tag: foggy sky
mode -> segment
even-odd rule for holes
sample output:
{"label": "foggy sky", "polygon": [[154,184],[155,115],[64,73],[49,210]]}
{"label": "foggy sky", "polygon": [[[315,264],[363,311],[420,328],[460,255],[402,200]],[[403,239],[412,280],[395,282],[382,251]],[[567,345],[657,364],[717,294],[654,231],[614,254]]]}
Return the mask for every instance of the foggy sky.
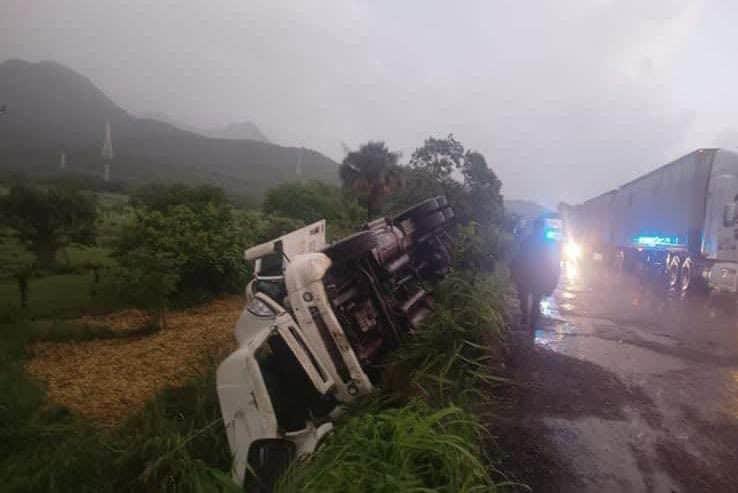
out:
{"label": "foggy sky", "polygon": [[0,59],[56,60],[90,77],[108,95],[132,114],[163,113],[178,121],[201,127],[214,127],[237,121],[252,120],[276,143],[316,148],[339,161],[343,156],[341,141],[353,148],[370,139],[385,140],[390,147],[402,152],[404,162],[425,137],[453,133],[466,147],[481,151],[503,182],[503,193],[510,198],[527,198],[554,206],[560,199],[575,203],[607,190],[695,148],[716,145],[738,147],[738,66],[735,55],[738,2],[672,0],[558,0],[535,2],[481,0],[474,2],[348,0],[302,1],[213,0],[209,1],[0,0]]}

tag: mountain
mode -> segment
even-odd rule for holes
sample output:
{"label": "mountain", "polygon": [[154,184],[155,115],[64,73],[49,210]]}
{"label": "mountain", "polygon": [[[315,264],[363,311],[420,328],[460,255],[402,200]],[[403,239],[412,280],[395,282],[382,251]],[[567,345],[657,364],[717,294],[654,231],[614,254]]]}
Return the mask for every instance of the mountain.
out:
{"label": "mountain", "polygon": [[180,129],[204,136],[213,138],[243,140],[252,140],[269,143],[270,141],[262,132],[257,125],[251,122],[247,121],[229,124],[223,127],[204,129],[177,121],[162,113],[148,113],[140,116],[143,118],[153,119],[168,123]]}
{"label": "mountain", "polygon": [[213,129],[206,131],[206,135],[213,138],[230,139],[246,139],[264,142],[270,142],[269,140],[254,123],[246,121],[244,122],[232,123],[224,127]]}
{"label": "mountain", "polygon": [[534,218],[546,212],[550,212],[550,209],[543,206],[532,201],[526,200],[514,200],[516,199],[509,200],[505,199],[504,204],[506,212],[518,215],[518,216],[528,218]]}
{"label": "mountain", "polygon": [[[30,63],[22,60],[10,60],[0,64],[0,106],[7,104],[6,112],[0,116],[0,170],[22,171],[28,174],[52,174],[58,172],[60,152],[65,152],[68,170],[97,175],[102,175],[101,150],[105,133],[106,121],[110,123],[114,156],[111,174],[113,179],[134,184],[154,181],[216,184],[231,192],[259,197],[269,188],[277,184],[297,179],[296,168],[301,167],[302,177],[334,183],[338,182],[336,162],[311,149],[279,146],[265,142],[235,138],[212,138],[179,128],[169,123],[150,118],[137,118],[120,107],[84,76],[55,62]],[[235,129],[231,135],[238,135]]]}

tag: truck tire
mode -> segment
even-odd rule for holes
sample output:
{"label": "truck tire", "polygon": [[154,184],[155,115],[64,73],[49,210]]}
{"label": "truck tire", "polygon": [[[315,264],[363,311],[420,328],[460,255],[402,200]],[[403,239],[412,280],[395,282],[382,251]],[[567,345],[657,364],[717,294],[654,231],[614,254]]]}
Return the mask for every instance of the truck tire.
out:
{"label": "truck tire", "polygon": [[680,276],[680,290],[683,295],[706,295],[709,290],[707,283],[700,274],[701,267],[694,261],[690,258],[687,258],[682,265]]}
{"label": "truck tire", "polygon": [[691,259],[687,258],[682,264],[680,271],[680,280],[679,287],[682,294],[686,294],[694,290],[692,275],[693,277],[693,263]]}
{"label": "truck tire", "polygon": [[437,211],[415,222],[413,233],[416,237],[421,236],[440,227],[448,221],[445,215],[442,211]]}
{"label": "truck tire", "polygon": [[370,253],[377,245],[377,240],[373,231],[362,231],[347,237],[324,249],[323,253],[329,257],[333,262],[346,262],[360,258]]}
{"label": "truck tire", "polygon": [[667,284],[669,288],[679,289],[680,285],[681,271],[682,263],[681,265],[681,260],[678,255],[674,255],[669,258],[667,265]]}
{"label": "truck tire", "polygon": [[434,197],[435,198],[428,199],[400,213],[394,218],[394,222],[397,224],[407,220],[415,221],[432,213],[442,207],[438,202],[438,198]]}

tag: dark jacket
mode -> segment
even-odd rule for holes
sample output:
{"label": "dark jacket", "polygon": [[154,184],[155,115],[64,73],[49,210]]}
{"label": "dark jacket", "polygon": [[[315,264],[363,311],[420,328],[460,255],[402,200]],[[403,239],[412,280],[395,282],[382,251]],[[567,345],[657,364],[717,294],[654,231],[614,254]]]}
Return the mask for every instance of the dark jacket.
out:
{"label": "dark jacket", "polygon": [[513,279],[520,290],[536,295],[548,296],[553,293],[558,283],[560,272],[560,264],[561,258],[559,241],[546,238],[542,227],[534,227],[532,231],[526,234],[521,240],[518,251],[512,261],[511,268]]}

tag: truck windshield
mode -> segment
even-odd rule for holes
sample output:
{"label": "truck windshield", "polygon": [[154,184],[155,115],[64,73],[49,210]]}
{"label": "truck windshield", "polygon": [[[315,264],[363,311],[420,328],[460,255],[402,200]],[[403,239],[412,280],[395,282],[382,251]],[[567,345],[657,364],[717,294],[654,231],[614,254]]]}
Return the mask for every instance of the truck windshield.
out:
{"label": "truck windshield", "polygon": [[261,263],[258,275],[266,277],[279,276],[283,275],[283,258],[281,253],[277,252],[261,257]]}
{"label": "truck windshield", "polygon": [[257,360],[272,403],[279,427],[286,432],[292,432],[304,429],[311,418],[325,416],[336,406],[333,399],[322,396],[313,385],[305,371],[282,337],[276,334],[269,337],[256,353]]}

